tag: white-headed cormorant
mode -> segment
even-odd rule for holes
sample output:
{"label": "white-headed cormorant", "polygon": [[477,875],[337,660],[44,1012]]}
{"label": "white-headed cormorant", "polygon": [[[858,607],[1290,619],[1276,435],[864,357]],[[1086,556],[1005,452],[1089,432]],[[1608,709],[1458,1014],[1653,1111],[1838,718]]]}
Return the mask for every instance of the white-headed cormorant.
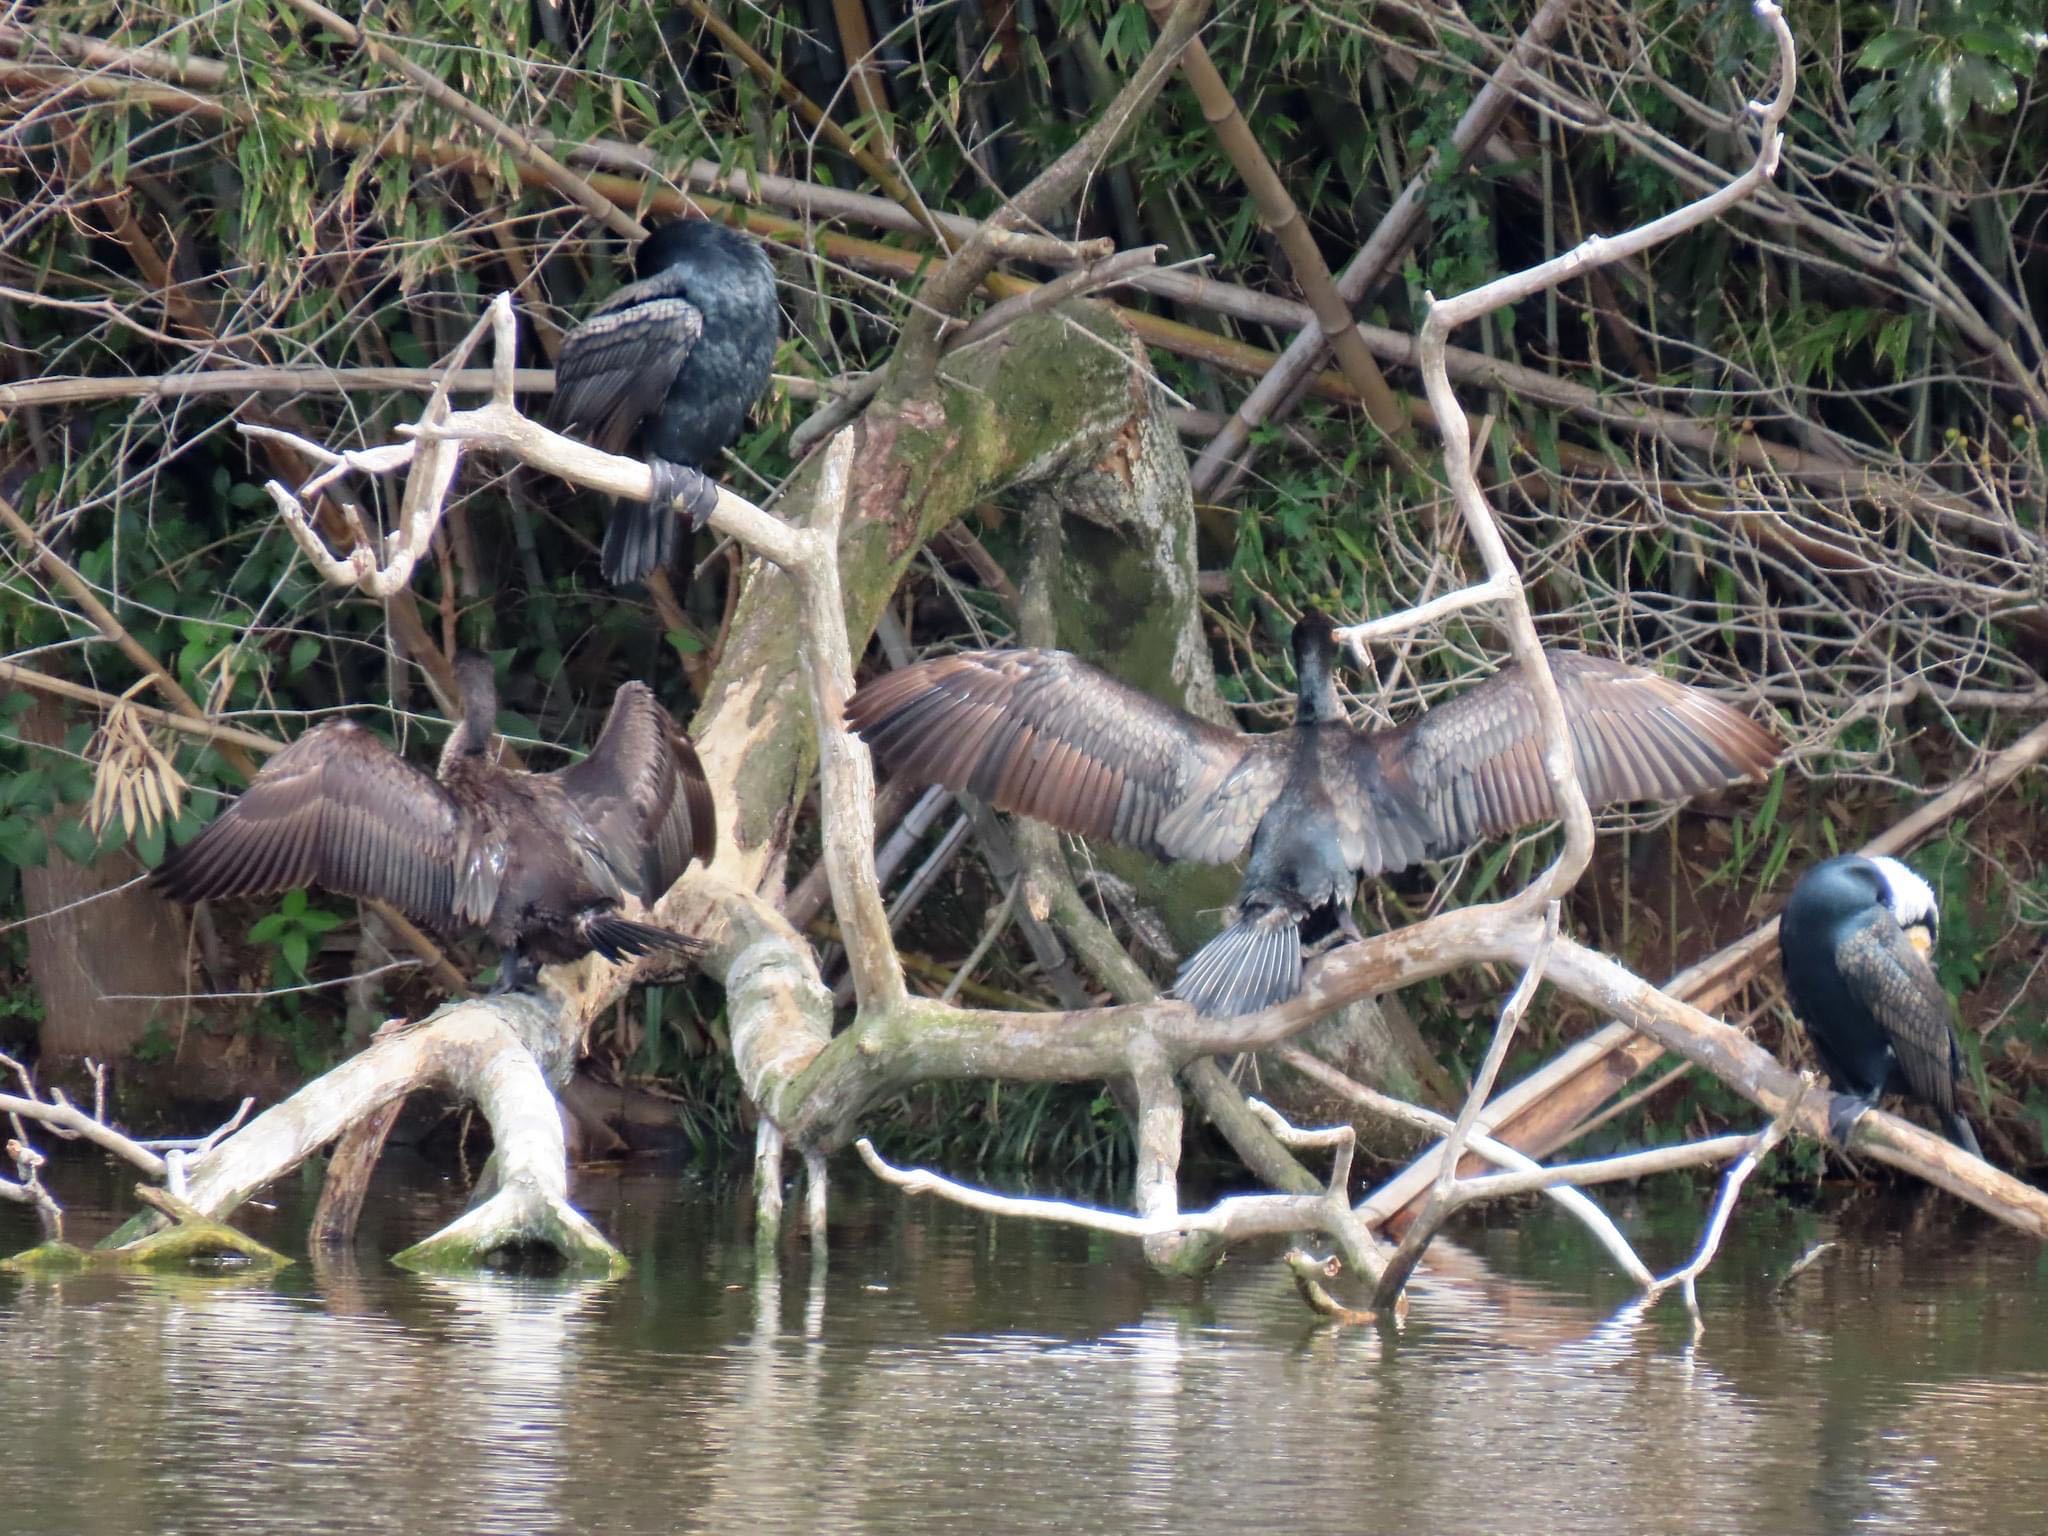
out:
{"label": "white-headed cormorant", "polygon": [[1844,1096],[1831,1109],[1830,1126],[1844,1143],[1855,1119],[1882,1093],[1895,1091],[1932,1107],[1950,1140],[1981,1157],[1974,1131],[1956,1105],[1962,1063],[1951,1023],[1951,1003],[1928,960],[1937,936],[1938,914],[1932,890],[1922,878],[1894,858],[1845,855],[1818,864],[1799,879],[1780,918],[1780,955],[1791,1001],[1835,1089]]}

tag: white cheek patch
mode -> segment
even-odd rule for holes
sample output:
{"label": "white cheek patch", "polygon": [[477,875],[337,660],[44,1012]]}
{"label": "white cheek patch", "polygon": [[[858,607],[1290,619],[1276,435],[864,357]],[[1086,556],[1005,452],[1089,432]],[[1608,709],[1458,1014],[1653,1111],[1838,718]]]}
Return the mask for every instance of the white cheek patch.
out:
{"label": "white cheek patch", "polygon": [[1889,905],[1895,919],[1910,937],[1916,928],[1925,928],[1930,943],[1938,918],[1934,895],[1927,882],[1898,860],[1884,856],[1874,856],[1869,860],[1879,871],[1890,892]]}

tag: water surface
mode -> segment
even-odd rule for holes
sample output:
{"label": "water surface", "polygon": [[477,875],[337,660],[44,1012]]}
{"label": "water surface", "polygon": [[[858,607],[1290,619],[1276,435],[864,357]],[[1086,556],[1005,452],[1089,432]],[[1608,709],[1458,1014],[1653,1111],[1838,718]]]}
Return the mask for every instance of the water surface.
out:
{"label": "water surface", "polygon": [[[1474,1273],[1428,1286],[1400,1334],[1318,1324],[1268,1251],[1239,1255],[1203,1285],[1151,1277],[1126,1241],[984,1218],[863,1190],[848,1164],[824,1271],[794,1242],[777,1277],[759,1272],[734,1193],[650,1171],[582,1177],[576,1198],[636,1262],[623,1283],[410,1278],[378,1258],[445,1221],[460,1203],[453,1181],[415,1166],[382,1177],[355,1263],[302,1263],[266,1282],[230,1277],[0,1279],[0,1368],[8,1447],[0,1468],[0,1533],[26,1533],[927,1531],[2030,1532],[2048,1527],[2048,1296],[2042,1247],[1984,1226],[1943,1200],[1825,1212],[1750,1202],[1701,1288],[1707,1331],[1696,1344],[1681,1306],[1627,1316],[1628,1289],[1575,1229],[1536,1209],[1463,1230]],[[1695,1236],[1701,1197],[1682,1190],[1620,1213],[1653,1268],[1679,1263]],[[296,1191],[246,1225],[296,1253],[310,1202]],[[17,1211],[0,1207],[0,1251],[33,1239]],[[1821,1239],[1839,1245],[1787,1286],[1785,1270]]]}

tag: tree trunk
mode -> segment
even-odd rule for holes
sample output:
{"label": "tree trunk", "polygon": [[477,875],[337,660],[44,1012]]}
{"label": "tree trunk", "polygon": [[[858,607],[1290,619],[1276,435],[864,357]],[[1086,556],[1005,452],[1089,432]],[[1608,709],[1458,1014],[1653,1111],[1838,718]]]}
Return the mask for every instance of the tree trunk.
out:
{"label": "tree trunk", "polygon": [[[55,849],[54,826],[67,813],[60,811],[44,820],[49,853],[42,867],[21,870],[28,925],[29,973],[46,1010],[37,1037],[42,1058],[57,1063],[89,1058],[108,1063],[124,1061],[155,1023],[173,1031],[183,1024],[190,1006],[178,1000],[186,991],[185,955],[187,922],[177,906],[142,884],[114,893],[141,871],[135,857],[124,848],[80,866]],[[69,721],[62,706],[39,696],[21,719],[24,739],[48,745],[62,744]]]}

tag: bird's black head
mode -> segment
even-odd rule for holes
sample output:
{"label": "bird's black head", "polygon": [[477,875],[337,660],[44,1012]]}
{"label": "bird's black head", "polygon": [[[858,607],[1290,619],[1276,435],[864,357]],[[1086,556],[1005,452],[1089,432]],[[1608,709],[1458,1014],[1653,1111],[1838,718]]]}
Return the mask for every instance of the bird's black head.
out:
{"label": "bird's black head", "polygon": [[1291,648],[1296,669],[1298,694],[1297,723],[1343,719],[1343,714],[1335,696],[1334,668],[1337,652],[1334,623],[1318,609],[1309,608],[1304,610],[1292,631]]}
{"label": "bird's black head", "polygon": [[1932,890],[1920,876],[1894,858],[1845,855],[1825,861],[1807,872],[1795,887],[1786,909],[1786,925],[1833,929],[1838,924],[1861,917],[1875,907],[1886,909],[1922,955],[1931,952],[1938,932],[1938,912]]}
{"label": "bird's black head", "polygon": [[634,257],[636,277],[642,280],[674,267],[684,266],[710,274],[722,271],[751,274],[772,270],[762,245],[746,234],[714,219],[679,219],[658,227],[637,247]]}

